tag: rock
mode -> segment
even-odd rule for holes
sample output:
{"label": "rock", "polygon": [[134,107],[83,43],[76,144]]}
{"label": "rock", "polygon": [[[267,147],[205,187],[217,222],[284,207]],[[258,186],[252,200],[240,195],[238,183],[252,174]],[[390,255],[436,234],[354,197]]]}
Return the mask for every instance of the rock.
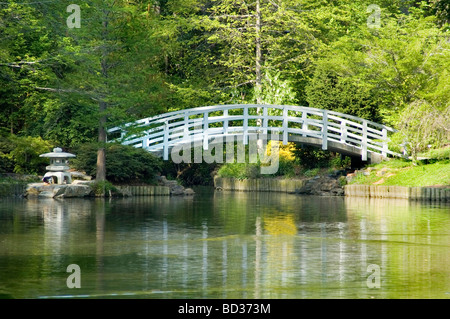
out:
{"label": "rock", "polygon": [[43,183],[31,183],[33,184],[28,184],[24,195],[25,197],[30,196],[30,197],[37,196],[39,195],[41,186],[43,186]]}
{"label": "rock", "polygon": [[185,189],[183,186],[179,185],[177,181],[175,180],[166,180],[168,179],[164,176],[160,176],[158,179],[160,184],[163,186],[166,186],[170,188],[170,194],[173,195],[181,195],[185,194]]}
{"label": "rock", "polygon": [[67,186],[65,185],[57,185],[53,186],[53,197],[57,197],[63,195],[65,193]]}
{"label": "rock", "polygon": [[177,186],[171,187],[170,191],[171,195],[183,195],[184,193],[184,187],[180,185],[175,185]]}
{"label": "rock", "polygon": [[38,197],[53,198],[76,197],[82,197],[91,196],[93,192],[91,188],[87,185],[67,184],[69,185],[46,185],[43,183],[32,183],[27,186],[24,196],[27,197]]}
{"label": "rock", "polygon": [[75,180],[69,185],[87,185],[94,184],[95,182],[95,180]]}
{"label": "rock", "polygon": [[195,194],[194,190],[190,188],[186,188],[184,191],[184,195],[193,195]]}
{"label": "rock", "polygon": [[89,186],[85,185],[71,185],[66,187],[64,193],[58,196],[66,198],[77,197],[83,197],[90,196],[93,192],[93,191]]}
{"label": "rock", "polygon": [[378,176],[384,176],[389,170],[389,169],[385,167],[383,168],[375,174]]}
{"label": "rock", "polygon": [[351,174],[347,174],[346,178],[347,182],[348,183],[352,181],[356,176],[356,174],[354,173],[349,173]]}
{"label": "rock", "polygon": [[345,176],[346,174],[346,170],[336,170],[334,171],[328,175],[328,177],[335,178],[339,178],[341,176]]}
{"label": "rock", "polygon": [[54,196],[54,195],[53,191],[43,191],[39,193],[38,196],[38,197],[49,198],[53,198]]}
{"label": "rock", "polygon": [[334,196],[343,196],[344,192],[343,188],[337,179],[329,177],[320,177],[318,178],[314,178],[307,181],[302,188],[296,190],[296,193],[303,194],[325,196],[333,195]]}
{"label": "rock", "polygon": [[341,187],[339,188],[333,188],[330,192],[331,195],[338,196],[343,196],[344,194],[345,193],[343,188]]}
{"label": "rock", "polygon": [[75,171],[71,171],[70,173],[73,181],[72,183],[72,185],[74,181],[82,181],[80,180],[87,181],[91,181],[92,179],[92,177],[82,172]]}

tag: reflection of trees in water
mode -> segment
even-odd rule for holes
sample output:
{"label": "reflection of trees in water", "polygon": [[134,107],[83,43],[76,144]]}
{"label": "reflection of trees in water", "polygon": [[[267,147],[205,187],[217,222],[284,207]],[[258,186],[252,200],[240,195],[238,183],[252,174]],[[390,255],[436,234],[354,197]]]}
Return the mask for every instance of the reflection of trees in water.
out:
{"label": "reflection of trees in water", "polygon": [[267,267],[265,278],[266,278],[266,290],[271,287],[286,287],[286,285],[295,286],[295,279],[293,282],[292,278],[296,273],[296,269],[298,266],[298,259],[294,249],[295,243],[295,237],[297,230],[294,213],[279,213],[277,214],[264,215],[264,231],[266,235],[264,241],[264,245],[267,252],[267,258],[265,262]]}
{"label": "reflection of trees in water", "polygon": [[[360,245],[366,247],[368,263],[376,263],[381,267],[382,283],[392,289],[385,294],[386,298],[398,298],[399,294],[405,298],[429,298],[440,294],[441,298],[447,298],[445,294],[450,286],[450,256],[448,252],[450,248],[450,220],[448,216],[448,204],[442,203],[430,203],[400,199],[345,198],[348,211],[350,237],[360,241]],[[423,294],[425,290],[429,295]]]}
{"label": "reflection of trees in water", "polygon": [[[82,282],[90,284],[90,290],[107,291],[116,288],[153,290],[176,290],[199,297],[239,298],[304,297],[366,297],[374,294],[379,297],[396,297],[409,294],[421,295],[421,290],[432,292],[434,287],[438,291],[450,286],[448,266],[450,259],[448,252],[450,220],[443,209],[402,200],[373,200],[353,198],[329,198],[262,193],[234,193],[219,192],[203,197],[148,197],[113,200],[37,200],[22,204],[22,212],[15,216],[17,226],[13,232],[24,239],[22,249],[9,247],[9,254],[29,255],[32,266],[15,267],[25,276],[44,278],[57,268],[65,277],[65,267],[80,260],[91,272],[91,281],[86,280],[87,272],[82,273]],[[366,286],[368,264],[381,265],[381,289],[369,290]],[[45,284],[49,290],[62,288],[53,281],[49,278]],[[399,287],[408,287],[412,292],[402,292]]]}

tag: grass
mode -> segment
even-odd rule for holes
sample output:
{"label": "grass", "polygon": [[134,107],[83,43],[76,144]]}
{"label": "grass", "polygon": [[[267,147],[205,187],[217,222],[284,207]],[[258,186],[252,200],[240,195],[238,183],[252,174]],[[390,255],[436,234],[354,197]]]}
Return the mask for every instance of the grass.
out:
{"label": "grass", "polygon": [[[410,162],[404,160],[397,159],[370,166],[373,169],[367,177],[362,174],[359,174],[354,178],[350,184],[377,185],[388,185],[416,187],[433,186],[450,186],[450,160],[437,161],[437,162],[430,164],[414,165]],[[387,172],[382,176],[377,176],[377,173],[383,169]]]}
{"label": "grass", "polygon": [[442,148],[438,149],[434,149],[430,150],[427,152],[419,154],[419,157],[423,157],[440,160],[449,159],[450,159],[450,146],[449,146]]}
{"label": "grass", "polygon": [[404,169],[400,171],[395,175],[388,178],[384,184],[385,185],[415,186],[425,186],[446,185],[450,186],[450,160],[445,163],[439,162],[432,164],[420,166],[415,166],[408,169]]}

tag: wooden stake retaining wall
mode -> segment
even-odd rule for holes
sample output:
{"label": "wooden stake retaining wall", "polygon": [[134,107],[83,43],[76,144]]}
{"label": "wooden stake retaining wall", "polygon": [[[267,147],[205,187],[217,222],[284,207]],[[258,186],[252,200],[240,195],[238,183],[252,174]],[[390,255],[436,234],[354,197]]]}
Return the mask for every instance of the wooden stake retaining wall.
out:
{"label": "wooden stake retaining wall", "polygon": [[170,195],[170,188],[166,186],[118,186],[117,188],[121,190],[122,191],[128,191],[131,195],[136,196],[163,196]]}
{"label": "wooden stake retaining wall", "polygon": [[[446,187],[414,187],[392,186],[362,185],[344,185],[345,196],[379,198],[396,198],[414,200],[424,200],[433,201],[450,202],[450,186]],[[248,179],[240,180],[232,178],[223,178],[215,177],[214,182],[214,186],[223,190],[244,191],[257,191],[278,192],[295,193],[304,185],[305,181],[301,180],[273,179],[268,178],[256,179]]]}
{"label": "wooden stake retaining wall", "polygon": [[365,197],[376,198],[397,198],[413,200],[424,200],[433,201],[450,202],[450,187],[414,187],[392,186],[359,185],[347,185],[344,187],[345,191],[345,196]]}
{"label": "wooden stake retaining wall", "polygon": [[20,196],[24,194],[26,187],[27,183],[0,183],[0,197],[3,196]]}
{"label": "wooden stake retaining wall", "polygon": [[246,179],[240,180],[232,178],[226,178],[214,177],[214,186],[223,190],[244,191],[276,192],[296,193],[304,184],[304,180],[278,179],[263,178],[259,179]]}

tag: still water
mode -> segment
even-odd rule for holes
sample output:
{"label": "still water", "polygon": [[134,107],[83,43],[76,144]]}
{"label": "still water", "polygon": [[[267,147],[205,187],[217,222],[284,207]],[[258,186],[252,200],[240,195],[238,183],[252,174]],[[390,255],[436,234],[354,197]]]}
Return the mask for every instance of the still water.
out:
{"label": "still water", "polygon": [[[412,203],[406,200],[381,200],[354,198],[317,197],[270,193],[217,192],[199,189],[194,197],[140,197],[107,200],[99,199],[32,200],[14,199],[0,199],[0,297],[9,298],[250,298],[428,298],[450,299],[450,203]],[[68,288],[66,279],[73,274],[66,269],[71,263],[80,266],[80,288]]]}

